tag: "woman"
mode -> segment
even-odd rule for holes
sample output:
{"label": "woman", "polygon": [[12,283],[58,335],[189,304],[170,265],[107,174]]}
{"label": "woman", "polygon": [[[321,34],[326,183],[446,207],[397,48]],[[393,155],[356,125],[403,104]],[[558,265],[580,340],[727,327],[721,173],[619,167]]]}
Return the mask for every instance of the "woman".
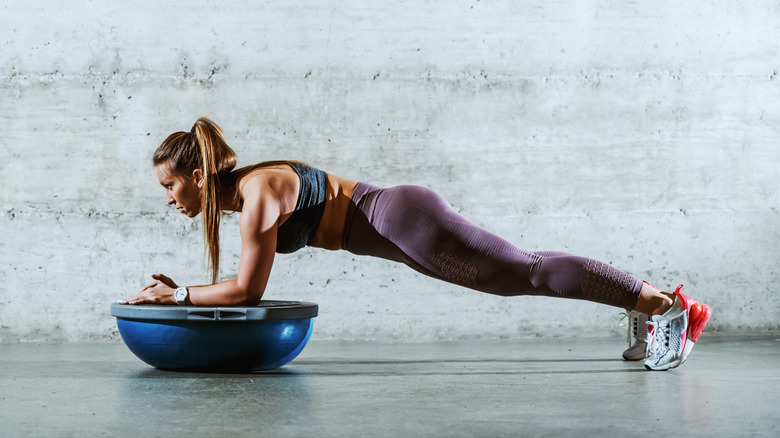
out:
{"label": "woman", "polygon": [[[189,217],[202,216],[205,245],[210,256],[212,285],[180,287],[163,274],[153,275],[154,282],[122,303],[129,304],[174,304],[221,306],[255,305],[259,302],[266,288],[275,253],[291,253],[306,245],[331,250],[343,249],[356,254],[375,256],[403,263],[426,275],[480,291],[503,296],[538,295],[589,300],[635,311],[637,315],[650,315],[646,367],[650,369],[667,369],[681,365],[709,319],[710,307],[695,302],[680,291],[681,286],[673,293],[667,293],[601,262],[564,253],[524,251],[473,224],[454,211],[442,197],[427,189],[416,186],[402,186],[385,189],[335,176],[298,162],[266,162],[235,170],[236,156],[225,140],[222,130],[209,119],[199,118],[190,132],[172,133],[156,151],[153,159],[157,176],[167,195],[167,202]],[[239,211],[242,244],[237,277],[217,283],[219,264],[219,222],[224,211]]]}

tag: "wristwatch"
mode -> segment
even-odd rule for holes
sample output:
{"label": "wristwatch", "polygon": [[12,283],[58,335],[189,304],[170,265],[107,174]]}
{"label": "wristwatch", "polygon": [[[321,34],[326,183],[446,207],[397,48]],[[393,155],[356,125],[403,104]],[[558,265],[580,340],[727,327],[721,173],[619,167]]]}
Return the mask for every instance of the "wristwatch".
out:
{"label": "wristwatch", "polygon": [[186,305],[186,300],[188,295],[188,291],[186,287],[180,287],[175,290],[174,296],[179,306],[180,305]]}

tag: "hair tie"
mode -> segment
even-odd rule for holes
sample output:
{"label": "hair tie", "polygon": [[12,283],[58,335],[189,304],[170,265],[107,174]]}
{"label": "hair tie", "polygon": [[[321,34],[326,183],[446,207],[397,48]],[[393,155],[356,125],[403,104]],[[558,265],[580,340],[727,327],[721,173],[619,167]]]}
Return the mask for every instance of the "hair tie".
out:
{"label": "hair tie", "polygon": [[193,134],[195,133],[195,126],[194,124],[190,132]]}

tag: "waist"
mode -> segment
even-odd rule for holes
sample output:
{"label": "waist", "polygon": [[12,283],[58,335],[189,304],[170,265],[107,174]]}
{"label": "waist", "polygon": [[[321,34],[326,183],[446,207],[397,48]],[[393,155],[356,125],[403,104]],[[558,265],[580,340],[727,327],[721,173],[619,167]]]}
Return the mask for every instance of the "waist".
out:
{"label": "waist", "polygon": [[366,183],[358,182],[354,189],[347,209],[343,234],[342,241],[342,249],[346,249],[348,246],[353,219],[355,214],[360,211],[362,215],[367,203],[371,202],[371,194],[382,189],[381,187],[376,186]]}

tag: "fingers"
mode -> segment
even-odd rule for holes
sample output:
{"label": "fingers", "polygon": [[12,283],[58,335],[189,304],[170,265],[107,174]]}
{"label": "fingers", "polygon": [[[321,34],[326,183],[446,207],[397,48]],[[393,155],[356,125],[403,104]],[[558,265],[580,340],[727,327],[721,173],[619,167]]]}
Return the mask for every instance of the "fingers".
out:
{"label": "fingers", "polygon": [[162,283],[160,281],[156,281],[152,283],[143,288],[141,292],[143,292],[153,288]]}
{"label": "fingers", "polygon": [[119,304],[128,305],[136,304],[137,299],[133,297],[134,298],[120,299],[118,302]]}
{"label": "fingers", "polygon": [[175,282],[170,278],[162,274],[154,274],[153,273],[152,278],[161,282],[172,288],[177,288],[177,286]]}
{"label": "fingers", "polygon": [[[144,304],[178,304],[173,296],[174,289],[164,282],[158,279],[131,297],[126,299],[118,300],[119,304],[135,305]],[[169,281],[171,280],[161,274],[157,274],[152,277],[160,277]]]}
{"label": "fingers", "polygon": [[122,299],[117,302],[120,304],[140,304],[144,299],[144,297],[149,295],[149,291],[156,285],[153,283],[131,297],[130,298]]}
{"label": "fingers", "polygon": [[149,295],[153,289],[161,283],[160,281],[155,281],[150,284],[146,286],[140,291],[131,297],[130,298],[122,299],[117,302],[120,304],[131,304],[129,305],[138,304],[145,304],[149,299],[144,297]]}
{"label": "fingers", "polygon": [[120,300],[118,304],[131,305],[154,304],[156,303],[152,300],[146,299],[129,299],[127,300]]}
{"label": "fingers", "polygon": [[121,304],[131,305],[150,304],[160,304],[161,302],[160,297],[147,293],[142,294],[140,293],[132,297],[127,299],[119,300],[118,303]]}

